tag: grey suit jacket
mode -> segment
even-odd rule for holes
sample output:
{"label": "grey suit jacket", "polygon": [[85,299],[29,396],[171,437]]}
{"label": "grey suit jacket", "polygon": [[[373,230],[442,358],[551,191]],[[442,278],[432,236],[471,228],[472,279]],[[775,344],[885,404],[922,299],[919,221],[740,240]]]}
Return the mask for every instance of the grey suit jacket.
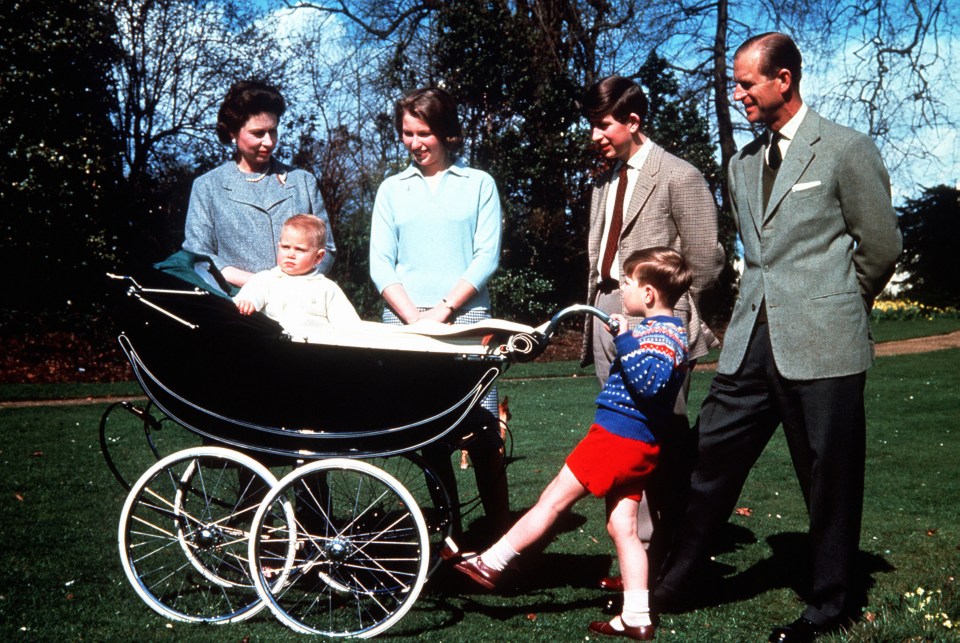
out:
{"label": "grey suit jacket", "polygon": [[765,300],[773,356],[779,373],[787,379],[803,380],[842,376],[865,371],[873,361],[873,348],[869,330],[869,312],[874,299],[891,277],[902,246],[896,215],[891,203],[889,178],[877,148],[867,136],[827,120],[810,110],[802,121],[779,170],[766,209],[762,205],[763,139],[756,139],[741,150],[729,164],[729,184],[737,224],[744,251],[744,269],[739,294],[725,338],[717,371],[731,375],[740,367],[760,309]]}
{"label": "grey suit jacket", "polygon": [[[705,355],[716,340],[701,318],[698,306],[700,294],[715,283],[724,261],[724,252],[717,239],[717,211],[715,201],[703,177],[696,168],[653,143],[648,156],[641,169],[628,206],[625,210],[618,257],[621,276],[623,262],[635,251],[655,246],[668,246],[682,253],[691,267],[694,277],[690,291],[677,304],[675,313],[684,323],[688,332],[689,358],[694,359]],[[592,192],[588,246],[589,265],[587,301],[593,305],[597,291],[599,273],[597,266],[603,232],[607,197],[613,176],[612,169]],[[593,362],[591,337],[593,317],[589,315],[586,320],[581,364],[585,366]],[[631,327],[640,320],[635,317],[628,317]]]}

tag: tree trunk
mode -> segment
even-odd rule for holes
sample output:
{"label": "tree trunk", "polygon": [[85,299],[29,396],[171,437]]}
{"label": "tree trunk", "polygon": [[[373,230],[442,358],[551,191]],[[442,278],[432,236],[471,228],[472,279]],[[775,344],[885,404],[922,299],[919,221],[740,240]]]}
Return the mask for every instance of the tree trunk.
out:
{"label": "tree trunk", "polygon": [[[717,0],[717,20],[713,51],[714,64],[713,77],[713,83],[716,115],[721,156],[721,166],[724,178],[730,161],[737,150],[734,140],[727,81],[728,29],[728,0]],[[721,197],[721,212],[730,212],[729,195],[725,180],[724,179]]]}

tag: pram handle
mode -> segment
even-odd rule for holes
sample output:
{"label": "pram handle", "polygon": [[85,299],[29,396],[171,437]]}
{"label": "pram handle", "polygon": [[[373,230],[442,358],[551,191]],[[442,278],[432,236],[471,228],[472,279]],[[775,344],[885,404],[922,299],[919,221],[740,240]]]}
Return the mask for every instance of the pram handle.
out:
{"label": "pram handle", "polygon": [[585,313],[593,315],[596,317],[609,328],[611,334],[616,335],[619,331],[619,323],[608,314],[601,310],[592,306],[581,304],[575,304],[563,309],[555,314],[545,329],[541,333],[544,339],[548,340],[554,335],[559,324],[565,319],[573,315]]}
{"label": "pram handle", "polygon": [[511,338],[507,345],[507,353],[513,362],[528,362],[542,354],[561,322],[568,317],[584,313],[593,315],[606,325],[612,334],[616,335],[619,331],[620,324],[608,314],[592,306],[577,304],[563,309],[554,315],[549,322],[531,333],[521,333]]}

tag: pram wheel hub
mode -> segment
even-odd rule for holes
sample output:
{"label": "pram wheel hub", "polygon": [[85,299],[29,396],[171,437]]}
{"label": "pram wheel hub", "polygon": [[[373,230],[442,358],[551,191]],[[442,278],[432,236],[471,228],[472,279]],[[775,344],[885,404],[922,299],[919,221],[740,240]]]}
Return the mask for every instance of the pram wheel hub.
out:
{"label": "pram wheel hub", "polygon": [[328,559],[332,560],[334,562],[340,562],[346,559],[350,550],[348,543],[340,539],[333,539],[324,547],[324,551]]}
{"label": "pram wheel hub", "polygon": [[196,546],[201,548],[208,549],[214,548],[221,544],[224,540],[222,533],[219,529],[207,527],[199,530],[195,533],[192,539]]}

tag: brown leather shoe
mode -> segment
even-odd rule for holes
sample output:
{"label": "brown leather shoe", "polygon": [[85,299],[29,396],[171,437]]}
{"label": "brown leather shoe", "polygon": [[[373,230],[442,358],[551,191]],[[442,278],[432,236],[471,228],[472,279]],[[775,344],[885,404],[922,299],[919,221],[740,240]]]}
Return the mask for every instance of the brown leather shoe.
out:
{"label": "brown leather shoe", "polygon": [[623,630],[617,630],[608,621],[593,621],[588,627],[589,631],[609,636],[619,636],[641,641],[648,641],[654,639],[656,629],[654,625],[638,626],[630,626],[623,624]]}
{"label": "brown leather shoe", "polygon": [[480,556],[477,555],[469,558],[464,558],[454,564],[454,568],[458,571],[466,575],[480,585],[489,590],[494,590],[502,572],[493,569],[484,564]]}
{"label": "brown leather shoe", "polygon": [[621,576],[609,576],[607,577],[603,577],[599,582],[599,587],[605,590],[617,592],[623,592],[623,581]]}

